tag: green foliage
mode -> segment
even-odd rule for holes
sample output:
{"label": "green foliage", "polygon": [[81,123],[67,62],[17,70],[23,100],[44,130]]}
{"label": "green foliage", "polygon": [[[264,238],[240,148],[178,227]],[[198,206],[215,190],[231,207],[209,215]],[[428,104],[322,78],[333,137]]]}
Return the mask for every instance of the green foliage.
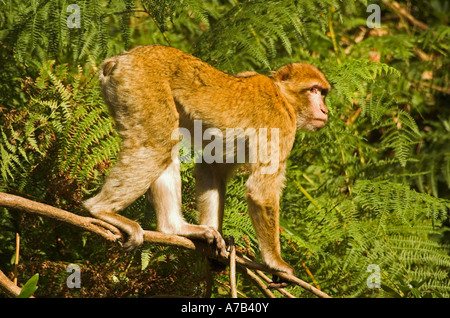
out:
{"label": "green foliage", "polygon": [[[59,65],[54,69],[54,61],[50,61],[42,67],[36,80],[25,82],[23,88],[29,92],[30,101],[24,107],[15,109],[15,121],[7,120],[2,128],[2,143],[0,149],[4,155],[0,164],[3,180],[11,184],[17,184],[19,189],[25,189],[33,179],[43,173],[48,174],[48,177],[64,175],[67,181],[78,182],[81,186],[89,180],[93,181],[98,174],[99,166],[103,166],[113,159],[119,149],[120,139],[114,129],[113,119],[109,116],[105,105],[100,102],[101,98],[97,85],[89,83],[82,73],[82,68],[78,68],[77,73],[68,73],[67,65]],[[88,91],[83,85],[92,85]]]}
{"label": "green foliage", "polygon": [[[367,1],[299,0],[251,1],[187,0],[141,1],[119,0],[75,1],[81,9],[80,28],[67,28],[67,6],[74,2],[63,0],[35,1],[10,0],[0,3],[0,190],[31,197],[59,207],[82,213],[81,201],[96,191],[115,160],[120,146],[120,139],[100,95],[96,74],[102,59],[138,45],[158,43],[173,46],[192,53],[228,73],[255,70],[265,74],[288,62],[303,61],[318,65],[334,87],[325,101],[330,110],[327,127],[316,133],[298,133],[288,164],[286,185],[281,202],[281,237],[283,257],[294,266],[298,275],[335,297],[450,297],[449,268],[450,154],[449,55],[448,5],[441,1],[418,3],[408,1],[406,7],[415,18],[427,24],[428,30],[422,30],[382,4],[382,29],[367,29]],[[186,272],[187,267],[201,273],[205,264],[190,254],[159,247],[144,247],[137,262],[111,254],[91,236],[62,228],[0,208],[0,268],[7,268],[14,248],[14,233],[23,231],[30,237],[22,239],[21,258],[29,272],[37,272],[31,260],[50,261],[57,267],[70,259],[92,264],[93,277],[106,269],[97,264],[109,264],[104,284],[125,291],[132,282],[131,274],[163,277]],[[242,168],[228,186],[223,234],[234,237],[241,251],[257,257],[258,248],[244,198],[247,171]],[[182,164],[183,210],[188,222],[196,222],[195,181],[192,175],[193,163]],[[154,229],[156,224],[151,205],[142,197],[123,212],[127,216],[140,221],[145,228]],[[55,279],[41,275],[39,293],[71,295],[57,287]],[[381,288],[367,288],[368,266],[374,264],[380,267]],[[249,296],[260,295],[241,277],[242,291]],[[295,296],[310,297],[308,293],[298,287],[288,287]],[[197,283],[185,278],[195,295],[201,295]],[[217,287],[215,296],[229,295],[227,290]],[[134,290],[128,296],[144,296]],[[112,295],[92,287],[97,292]]]}
{"label": "green foliage", "polygon": [[228,185],[225,207],[223,229],[224,235],[233,237],[236,244],[247,251],[251,254],[256,254],[257,242],[256,234],[247,211],[247,205],[244,199],[245,193],[245,180],[246,174],[238,173],[230,182]]}
{"label": "green foliage", "polygon": [[39,275],[38,273],[34,275],[24,284],[20,293],[17,297],[18,298],[30,298],[35,292],[38,288],[37,283],[38,283]]}
{"label": "green foliage", "polygon": [[255,65],[262,65],[267,69],[271,69],[270,60],[275,56],[279,43],[290,54],[292,50],[292,35],[304,43],[309,34],[305,24],[300,17],[305,16],[319,16],[319,22],[323,23],[317,4],[310,1],[303,1],[299,3],[291,1],[249,1],[240,3],[233,7],[216,23],[197,40],[195,47],[195,53],[205,58],[209,61],[214,61],[216,65],[229,68],[234,72],[237,64],[239,71]]}

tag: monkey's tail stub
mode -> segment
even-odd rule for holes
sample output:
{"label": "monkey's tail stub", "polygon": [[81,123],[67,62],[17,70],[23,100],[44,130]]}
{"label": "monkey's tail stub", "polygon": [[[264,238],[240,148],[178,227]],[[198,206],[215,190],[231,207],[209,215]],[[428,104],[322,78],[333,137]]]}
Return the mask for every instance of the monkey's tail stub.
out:
{"label": "monkey's tail stub", "polygon": [[105,60],[104,61],[101,67],[101,69],[99,75],[99,79],[102,84],[112,75],[118,64],[120,56],[126,55],[129,53],[126,51],[123,52]]}
{"label": "monkey's tail stub", "polygon": [[100,79],[105,78],[111,76],[118,63],[118,61],[120,57],[128,54],[128,50],[123,52],[115,56],[109,58],[105,60],[102,64],[100,74]]}
{"label": "monkey's tail stub", "polygon": [[103,64],[102,71],[103,76],[105,76],[106,77],[110,75],[114,69],[116,65],[116,61],[107,61],[107,62]]}
{"label": "monkey's tail stub", "polygon": [[118,62],[115,57],[114,57],[104,61],[104,62],[99,73],[99,79],[102,84],[104,84],[108,79],[111,74],[112,76],[112,74],[118,63]]}

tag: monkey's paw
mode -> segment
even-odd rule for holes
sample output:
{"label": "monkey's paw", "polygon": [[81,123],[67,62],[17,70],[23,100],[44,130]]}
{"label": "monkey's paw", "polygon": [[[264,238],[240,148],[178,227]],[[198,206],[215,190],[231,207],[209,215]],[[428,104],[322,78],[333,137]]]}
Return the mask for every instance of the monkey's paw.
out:
{"label": "monkey's paw", "polygon": [[126,239],[123,243],[122,245],[125,251],[128,252],[132,252],[136,250],[144,241],[144,232],[142,228],[138,225],[133,231],[129,232],[126,233]]}
{"label": "monkey's paw", "polygon": [[[282,288],[287,286],[291,284],[287,281],[286,281],[281,277],[275,274],[273,275],[272,276],[272,281],[273,282],[269,283],[268,288]],[[294,276],[295,276],[295,273],[293,268],[288,264],[282,260],[279,260],[279,264],[275,266],[271,266],[272,268],[288,274]]]}
{"label": "monkey's paw", "polygon": [[226,244],[220,233],[216,230],[210,226],[200,225],[202,229],[201,234],[208,244],[213,248],[213,252],[216,257],[220,257],[219,256],[224,258],[228,257],[228,252],[226,248]]}
{"label": "monkey's paw", "polygon": [[278,288],[282,288],[286,287],[290,285],[290,282],[288,282],[282,279],[278,276],[276,275],[272,275],[272,282],[270,282],[267,286],[267,288],[271,289]]}

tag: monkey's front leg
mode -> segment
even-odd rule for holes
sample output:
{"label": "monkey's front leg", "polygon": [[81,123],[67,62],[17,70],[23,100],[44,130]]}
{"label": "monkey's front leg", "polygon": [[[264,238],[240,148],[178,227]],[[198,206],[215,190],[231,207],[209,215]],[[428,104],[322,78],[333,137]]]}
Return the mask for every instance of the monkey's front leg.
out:
{"label": "monkey's front leg", "polygon": [[279,197],[282,184],[283,174],[277,174],[271,175],[254,172],[250,176],[247,182],[247,192],[246,196],[248,204],[249,212],[252,222],[256,232],[263,260],[265,264],[274,269],[294,275],[294,271],[292,267],[285,262],[281,257],[281,251],[279,237]]}
{"label": "monkey's front leg", "polygon": [[279,216],[278,207],[274,204],[268,204],[259,202],[249,195],[247,197],[251,219],[256,232],[263,260],[266,265],[273,269],[288,273],[294,276],[294,271],[292,267],[285,262],[281,257],[281,251],[279,239],[279,225],[278,214]]}

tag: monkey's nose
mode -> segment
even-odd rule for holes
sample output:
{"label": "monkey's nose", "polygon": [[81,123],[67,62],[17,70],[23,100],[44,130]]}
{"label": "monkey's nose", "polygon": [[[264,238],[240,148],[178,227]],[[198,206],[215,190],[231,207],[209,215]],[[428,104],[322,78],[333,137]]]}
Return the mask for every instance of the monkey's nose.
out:
{"label": "monkey's nose", "polygon": [[322,104],[320,108],[321,110],[325,115],[328,114],[328,107],[327,109],[326,105],[323,104],[323,106]]}

